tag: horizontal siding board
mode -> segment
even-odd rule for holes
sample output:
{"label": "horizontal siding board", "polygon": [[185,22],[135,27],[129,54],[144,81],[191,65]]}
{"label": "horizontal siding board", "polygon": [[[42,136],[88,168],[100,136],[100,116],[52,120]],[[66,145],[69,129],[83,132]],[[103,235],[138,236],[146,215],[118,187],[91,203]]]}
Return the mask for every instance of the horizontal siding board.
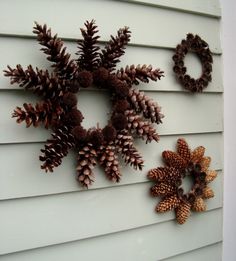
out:
{"label": "horizontal siding board", "polygon": [[190,261],[188,260],[195,261],[203,260],[216,261],[222,261],[222,242],[220,242],[215,244],[206,246],[189,252],[185,253],[172,257],[165,259],[160,260],[162,261]]}
{"label": "horizontal siding board", "polygon": [[[173,50],[155,48],[128,46],[125,54],[121,59],[121,63],[117,66],[118,68],[133,64],[152,64],[154,68],[159,68],[164,71],[165,76],[161,81],[155,82],[151,82],[148,84],[141,84],[137,87],[144,90],[171,91],[184,91],[183,87],[177,83],[175,76],[172,70],[173,64],[172,57],[174,53]],[[14,68],[16,64],[21,64],[25,68],[30,64],[41,69],[45,69],[49,68],[50,64],[46,59],[46,55],[39,51],[40,47],[35,39],[0,37],[0,50],[2,51],[0,69],[2,72],[9,65]],[[214,64],[213,64],[212,81],[204,92],[223,92],[222,71],[222,64],[221,55],[213,55]],[[199,60],[193,55],[189,54],[185,59],[190,75],[197,78],[201,71],[201,65]],[[0,77],[0,89],[19,89],[18,85],[11,85],[8,77]],[[71,53],[73,58],[76,59],[77,46],[76,42],[71,42],[65,41],[65,45],[67,48],[69,53]],[[11,54],[9,57],[9,48],[11,50]]]}
{"label": "horizontal siding board", "polygon": [[[71,151],[67,157],[63,159],[62,165],[55,169],[53,174],[46,174],[40,167],[40,162],[38,158],[40,152],[40,148],[43,148],[43,144],[14,144],[10,145],[1,145],[0,150],[1,168],[0,199],[27,197],[76,191],[83,190],[77,183],[75,179],[75,175],[76,155]],[[167,149],[174,150],[176,141],[179,136],[163,136],[158,144],[153,143],[146,145],[140,141],[137,146],[145,161],[145,165],[142,171],[134,171],[131,167],[123,165],[121,169],[123,176],[120,185],[126,184],[137,183],[146,181],[146,174],[149,169],[162,165],[161,152]],[[206,146],[206,155],[211,156],[212,158],[211,168],[219,170],[223,168],[222,144],[222,136],[219,132],[214,134],[198,135],[182,135],[188,141],[192,148],[201,145]],[[113,186],[113,183],[105,179],[104,171],[97,166],[94,170],[95,178],[95,182],[92,186],[91,189]]]}
{"label": "horizontal siding board", "polygon": [[[222,240],[222,233],[221,229],[222,223],[222,209],[217,209],[212,211],[195,215],[184,226],[176,225],[173,221],[160,223],[122,232],[94,238],[43,248],[23,252],[4,256],[2,256],[2,261],[22,261],[35,260],[33,261],[43,260],[47,261],[52,260],[64,261],[69,257],[71,261],[80,260],[84,260],[88,261],[93,260],[111,260],[118,261],[122,260],[127,261],[133,260],[140,261],[148,260],[153,261],[163,259],[171,255],[175,255],[201,247],[205,245],[213,244]],[[97,222],[93,219],[92,224]],[[207,227],[202,225],[207,223]]]}
{"label": "horizontal siding board", "polygon": [[150,5],[158,7],[168,8],[169,9],[173,9],[177,11],[187,12],[216,17],[220,17],[221,15],[221,10],[220,5],[218,0],[197,0],[199,1],[193,0],[184,1],[186,0],[179,1],[167,0],[123,0],[129,2],[134,2],[142,4]]}
{"label": "horizontal siding board", "polygon": [[[0,253],[6,253],[34,248],[82,239],[131,229],[156,223],[167,221],[174,218],[173,212],[164,214],[157,215],[154,211],[155,206],[159,200],[150,197],[148,192],[150,187],[150,183],[142,183],[133,185],[110,188],[99,190],[85,191],[81,193],[73,193],[24,199],[3,201],[0,206],[1,213],[1,242]],[[207,205],[209,210],[222,207],[222,194],[218,192],[215,198],[208,200]],[[220,178],[214,182],[214,186],[219,187],[222,185]],[[202,214],[196,214],[198,219],[202,219]],[[195,219],[193,213],[193,218],[190,218],[190,222]]]}
{"label": "horizontal siding board", "polygon": [[[165,116],[163,120],[163,124],[156,125],[159,134],[164,135],[186,134],[197,133],[219,132],[223,130],[222,113],[222,94],[208,93],[204,95],[193,95],[189,93],[179,93],[149,92],[146,94],[154,99],[162,107],[162,111]],[[34,104],[36,97],[29,93],[18,91],[1,91],[0,99],[0,103],[2,107],[0,122],[0,143],[36,142],[45,141],[50,135],[50,131],[39,128],[31,127],[27,129],[25,127],[25,123],[20,124],[16,124],[14,119],[11,118],[11,114],[16,107],[17,106],[22,106],[24,102],[31,102]],[[78,100],[79,108],[84,114],[83,126],[86,128],[90,128],[97,125],[98,122],[101,128],[107,124],[110,108],[109,96],[107,92],[93,91],[84,91],[79,93]]]}
{"label": "horizontal siding board", "polygon": [[[139,45],[158,46],[173,48],[189,31],[198,34],[209,43],[213,52],[217,53],[221,53],[219,33],[219,19],[190,14],[188,13],[176,12],[172,10],[154,8],[150,6],[145,6],[132,3],[103,0],[97,1],[93,0],[87,1],[71,1],[68,5],[65,0],[54,0],[49,2],[45,0],[38,1],[26,0],[19,1],[15,0],[5,0],[1,2],[0,34],[5,35],[11,35],[32,36],[32,25],[35,20],[41,23],[46,23],[52,27],[54,32],[56,32],[62,37],[69,39],[76,39],[80,35],[78,28],[82,26],[85,20],[95,19],[101,30],[101,40],[108,40],[110,35],[115,33],[117,29],[125,25],[129,25],[133,33],[131,43]],[[104,15],[104,9],[109,16],[109,22],[106,15]],[[11,16],[13,7],[17,11]],[[23,10],[32,10],[29,12],[23,12]],[[165,19],[170,16],[172,19]],[[110,20],[112,16],[112,23]]]}

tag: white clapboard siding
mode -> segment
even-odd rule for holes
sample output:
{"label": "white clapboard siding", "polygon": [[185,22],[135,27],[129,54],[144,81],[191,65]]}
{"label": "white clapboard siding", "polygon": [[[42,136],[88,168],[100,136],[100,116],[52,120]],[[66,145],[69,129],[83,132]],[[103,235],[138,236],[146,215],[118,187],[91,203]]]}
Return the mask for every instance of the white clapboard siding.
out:
{"label": "white clapboard siding", "polygon": [[176,1],[170,0],[124,0],[122,1],[133,2],[160,7],[182,11],[200,14],[203,15],[211,16],[216,17],[220,17],[221,13],[220,5],[218,0],[213,0],[215,1],[209,0],[197,0],[199,1],[191,0],[186,1],[184,0],[180,0]]}
{"label": "white clapboard siding", "polygon": [[[3,0],[1,4],[0,33],[6,35],[32,36],[32,29],[33,21],[37,21],[41,23],[46,23],[52,27],[55,32],[61,37],[71,39],[77,39],[79,35],[79,29],[83,24],[85,20],[96,19],[100,29],[101,40],[108,40],[110,35],[115,33],[117,29],[125,25],[129,26],[133,33],[131,41],[132,44],[152,46],[164,46],[172,49],[189,32],[197,33],[209,43],[213,52],[217,53],[221,52],[219,33],[219,19],[170,10],[148,6],[144,6],[132,3],[106,0],[101,0],[98,2],[94,0],[85,1],[81,0],[75,1],[71,0],[65,4],[65,0],[50,1],[44,0],[39,1],[35,0]],[[25,12],[18,10],[30,10],[25,16]],[[56,11],[56,15],[51,15],[55,13]]]}
{"label": "white clapboard siding", "polygon": [[[187,93],[146,92],[146,94],[156,101],[162,107],[162,111],[165,116],[163,120],[163,124],[156,125],[158,132],[162,135],[195,133],[216,132],[223,130],[222,113],[222,94],[208,93],[204,95],[194,95]],[[14,110],[16,106],[22,107],[24,102],[29,102],[33,103],[37,100],[35,96],[25,92],[19,91],[1,91],[0,100],[2,117],[0,119],[0,143],[44,141],[50,136],[50,132],[41,128],[35,128],[33,127],[26,129],[24,122],[17,125],[14,119],[11,118],[11,114]],[[78,100],[79,108],[84,115],[83,126],[89,128],[96,126],[99,121],[100,128],[101,127],[105,126],[109,118],[110,104],[108,92],[94,91],[82,91],[78,96]],[[190,120],[192,124],[188,124]]]}
{"label": "white clapboard siding", "polygon": [[[95,19],[99,30],[101,47],[123,26],[128,25],[132,32],[131,41],[117,68],[133,64],[150,64],[164,71],[165,77],[159,81],[137,86],[161,105],[164,116],[163,124],[154,125],[160,135],[160,142],[146,145],[144,141],[136,139],[135,144],[145,160],[145,165],[143,171],[136,171],[122,163],[121,168],[122,178],[120,183],[114,184],[107,180],[103,170],[99,167],[94,168],[95,182],[88,191],[76,183],[76,155],[72,150],[60,166],[51,174],[46,174],[40,168],[39,154],[47,139],[51,137],[51,132],[41,128],[25,128],[25,124],[16,124],[11,114],[16,106],[21,106],[25,102],[37,102],[40,98],[9,83],[9,79],[0,74],[0,211],[1,215],[0,230],[0,261],[47,261],[82,260],[147,261],[167,260],[172,261],[221,260],[223,188],[223,96],[222,63],[220,36],[220,8],[218,0],[122,0],[118,1],[104,0],[50,0],[2,0],[0,4],[0,50],[1,54],[0,67],[1,72],[9,65],[14,68],[17,64],[38,66],[43,69],[50,68],[50,64],[42,52],[32,31],[33,21],[46,24],[64,40],[65,46],[75,60],[77,48],[76,39],[81,39],[80,29],[86,20]],[[163,150],[175,150],[176,142],[179,137],[185,138],[192,148],[201,145],[206,147],[206,154],[212,157],[211,169],[217,170],[219,176],[210,185],[215,193],[215,197],[207,201],[207,211],[203,213],[193,213],[185,225],[180,226],[175,222],[173,212],[158,214],[153,210],[160,199],[149,196],[149,190],[153,183],[147,180],[146,175],[151,168],[163,165],[161,154]],[[203,93],[193,95],[188,92],[178,83],[172,70],[174,49],[189,32],[200,35],[208,43],[213,54],[213,66],[212,81]],[[108,122],[110,107],[109,95],[106,91],[93,89],[82,90],[78,96],[79,106],[85,117],[83,124],[87,128],[95,126],[99,122],[101,128]],[[201,73],[201,65],[195,54],[189,53],[185,59],[189,74],[197,78]],[[190,180],[184,178],[184,188],[188,189],[191,185]]]}
{"label": "white clapboard siding", "polygon": [[[0,190],[0,199],[4,199],[35,196],[83,190],[77,183],[75,179],[76,173],[76,154],[72,151],[63,161],[62,165],[55,169],[53,174],[46,174],[40,167],[40,162],[38,158],[40,154],[40,148],[43,148],[43,144],[14,144],[10,145],[0,145],[0,154],[2,171],[1,175]],[[154,143],[145,146],[142,142],[139,142],[137,147],[145,160],[145,165],[142,171],[136,171],[129,166],[121,166],[121,172],[123,175],[121,182],[117,185],[122,185],[136,183],[145,182],[148,170],[163,165],[161,154],[162,150],[174,150],[178,136],[163,136],[158,144]],[[223,168],[222,144],[222,136],[219,132],[215,134],[197,135],[183,135],[193,148],[200,145],[204,145],[206,149],[205,155],[210,155],[212,158],[211,169],[219,170]],[[97,166],[94,170],[95,178],[95,183],[90,187],[93,189],[112,186],[117,186],[106,179],[103,170]],[[9,162],[9,154],[11,159]]]}
{"label": "white clapboard siding", "polygon": [[202,260],[203,261],[207,260],[212,261],[222,261],[222,242],[221,242],[210,245],[202,248],[178,255],[170,258],[164,259],[161,260],[163,261],[198,261]]}
{"label": "white clapboard siding", "polygon": [[[150,84],[141,84],[137,87],[144,90],[173,91],[184,91],[183,87],[179,84],[176,84],[176,77],[172,70],[173,64],[172,57],[175,51],[169,49],[134,46],[128,45],[125,55],[121,57],[121,61],[117,66],[117,68],[124,67],[127,65],[136,64],[134,65],[143,64],[151,64],[155,68],[159,68],[164,71],[165,77],[159,81],[155,82],[150,81]],[[15,38],[13,42],[11,37],[0,37],[0,49],[2,53],[8,53],[9,48],[12,52],[8,55],[5,55],[1,58],[0,71],[3,71],[9,65],[14,68],[19,62],[24,68],[30,64],[35,68],[36,66],[42,69],[49,68],[50,64],[46,59],[45,54],[38,50],[42,47],[37,43],[36,39],[26,38]],[[213,62],[212,81],[204,91],[205,92],[223,92],[222,73],[222,63],[220,55],[213,55],[214,64]],[[193,54],[189,53],[185,58],[185,62],[188,69],[188,73],[194,77],[198,77],[201,72],[201,65],[199,60]],[[0,77],[0,89],[19,89],[18,84],[11,85],[8,77]],[[77,45],[75,41],[64,41],[68,51],[75,60],[78,57],[74,54],[78,51]],[[105,46],[101,46],[102,49]]]}
{"label": "white clapboard siding", "polygon": [[[166,221],[173,219],[174,215],[172,211],[165,214],[156,214],[154,210],[158,200],[149,196],[150,183],[139,184],[119,187],[65,194],[7,201],[3,202],[0,207],[1,213],[1,240],[0,253],[6,253],[72,241],[116,232]],[[216,197],[207,201],[207,205],[209,210],[222,207],[222,196],[218,193]],[[203,215],[200,213],[197,218],[201,219]],[[216,187],[220,187],[221,185],[215,183]],[[15,219],[9,219],[9,217],[18,217]],[[24,240],[19,240],[24,237]]]}
{"label": "white clapboard siding", "polygon": [[[54,260],[63,261],[70,257],[70,261],[81,260],[91,261],[94,260],[102,260],[106,261],[111,260],[118,261],[122,260],[127,261],[133,260],[142,261],[148,260],[153,261],[159,260],[188,251],[221,241],[222,239],[222,231],[218,228],[222,226],[222,209],[216,209],[216,210],[194,215],[184,226],[176,225],[173,221],[156,224],[122,232],[94,238],[77,241],[66,244],[62,244],[50,247],[37,249],[4,256],[1,259],[5,261],[25,261],[32,260],[36,261],[43,260]],[[92,222],[96,223],[96,216]],[[23,241],[19,239],[20,243]],[[205,227],[203,224],[207,224]],[[88,227],[92,224],[90,223]]]}

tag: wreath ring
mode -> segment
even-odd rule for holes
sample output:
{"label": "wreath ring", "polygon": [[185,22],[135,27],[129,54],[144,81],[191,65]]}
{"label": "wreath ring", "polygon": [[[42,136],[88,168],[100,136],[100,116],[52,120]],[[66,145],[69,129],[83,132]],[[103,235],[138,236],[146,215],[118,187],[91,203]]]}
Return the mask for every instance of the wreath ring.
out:
{"label": "wreath ring", "polygon": [[[110,40],[102,50],[98,44],[98,30],[94,20],[85,22],[85,28],[81,28],[82,38],[78,43],[77,59],[71,59],[71,55],[67,52],[61,39],[51,33],[51,29],[44,25],[35,24],[33,32],[37,37],[39,44],[43,46],[41,50],[47,55],[47,59],[52,63],[52,71],[34,68],[30,65],[25,69],[19,64],[14,68],[9,67],[5,71],[5,76],[9,77],[12,84],[17,83],[21,87],[42,97],[42,100],[34,104],[24,102],[23,107],[16,107],[12,115],[18,123],[25,122],[27,127],[43,125],[47,129],[53,129],[52,138],[48,139],[39,158],[42,162],[41,169],[51,172],[62,163],[62,159],[67,155],[70,149],[74,149],[77,153],[77,180],[82,186],[87,187],[94,181],[93,168],[98,163],[103,167],[107,178],[118,183],[121,177],[118,154],[120,154],[126,163],[137,169],[142,169],[144,161],[132,142],[134,136],[144,139],[148,142],[159,140],[159,136],[151,123],[160,124],[164,116],[158,104],[142,92],[132,86],[142,82],[147,83],[151,80],[155,81],[160,80],[163,75],[163,71],[150,65],[132,65],[116,70],[116,64],[120,62],[119,58],[124,54],[126,46],[130,40],[131,35],[128,27],[119,29],[116,36],[111,36]],[[102,129],[98,126],[87,130],[83,128],[82,122],[84,117],[77,105],[77,95],[82,88],[88,88],[92,85],[96,88],[102,88],[109,92],[112,104],[111,116],[106,126]]]}
{"label": "wreath ring", "polygon": [[[197,35],[192,35],[194,34],[188,33],[186,39],[182,40],[181,44],[178,44],[175,50],[175,53],[172,58],[175,64],[173,70],[182,86],[186,89],[193,93],[197,92],[201,92],[207,87],[209,83],[212,79],[211,75],[212,69],[213,58],[210,50],[208,44]],[[200,60],[202,65],[202,73],[200,77],[196,79],[187,74],[187,68],[184,63],[184,59],[186,55],[190,51],[196,53]]]}

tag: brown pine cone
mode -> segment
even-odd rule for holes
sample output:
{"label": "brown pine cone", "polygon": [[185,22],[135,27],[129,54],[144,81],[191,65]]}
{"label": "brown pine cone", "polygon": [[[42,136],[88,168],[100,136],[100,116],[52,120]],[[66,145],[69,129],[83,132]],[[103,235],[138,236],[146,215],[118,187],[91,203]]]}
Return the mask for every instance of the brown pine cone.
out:
{"label": "brown pine cone", "polygon": [[68,153],[69,149],[70,149],[75,146],[75,142],[74,137],[70,132],[69,128],[65,126],[61,126],[53,133],[52,134],[53,139],[51,139],[47,140],[47,144],[45,144],[45,148],[40,150],[43,154],[39,157],[40,161],[44,162],[41,166],[42,169],[45,169],[46,173],[48,171],[53,172],[53,168],[58,166],[62,163],[62,158],[66,156]]}
{"label": "brown pine cone", "polygon": [[204,199],[208,199],[214,197],[214,191],[209,187],[205,187],[203,190],[203,197]]}
{"label": "brown pine cone", "polygon": [[190,215],[191,211],[191,204],[187,202],[182,202],[179,206],[175,211],[176,211],[176,219],[179,224],[184,224]]}
{"label": "brown pine cone", "polygon": [[201,161],[199,163],[201,166],[201,171],[206,172],[207,171],[209,167],[211,162],[211,158],[209,157],[203,157]]}
{"label": "brown pine cone", "polygon": [[121,177],[121,174],[119,170],[119,166],[118,157],[116,154],[115,149],[116,149],[113,142],[109,142],[111,143],[105,146],[100,146],[98,154],[99,159],[99,163],[104,169],[106,175],[108,179],[114,182],[119,182]]}
{"label": "brown pine cone", "polygon": [[150,98],[143,93],[145,92],[140,92],[139,90],[132,88],[129,91],[129,99],[136,112],[142,112],[144,117],[147,118],[148,118],[153,122],[158,123],[156,124],[162,123],[162,119],[164,116],[165,115],[161,114],[161,106],[160,108],[156,102],[155,102]]}
{"label": "brown pine cone", "polygon": [[178,154],[174,152],[170,151],[163,151],[162,156],[165,162],[168,166],[173,167],[177,169],[182,169],[186,168],[186,167],[188,163],[185,159],[184,159]]}
{"label": "brown pine cone", "polygon": [[159,136],[156,132],[156,131],[151,125],[148,121],[141,120],[143,119],[133,111],[135,110],[127,110],[126,112],[125,110],[125,115],[127,118],[128,124],[128,128],[131,133],[134,133],[139,136],[143,138],[144,137],[146,137],[146,141],[147,143],[153,141],[151,140],[159,141]]}
{"label": "brown pine cone", "polygon": [[118,153],[119,151],[122,155],[122,159],[123,158],[126,164],[129,164],[135,168],[133,169],[138,169],[142,170],[143,164],[144,162],[141,155],[139,154],[137,150],[134,146],[133,142],[133,138],[130,134],[129,136],[128,132],[125,130],[118,132],[115,142],[116,146],[118,146]]}
{"label": "brown pine cone", "polygon": [[168,196],[167,196],[159,202],[159,203],[156,208],[156,211],[161,213],[166,212],[170,210],[179,206],[180,202],[180,200],[176,194]]}
{"label": "brown pine cone", "polygon": [[206,210],[206,205],[204,201],[201,197],[197,197],[192,206],[192,210],[196,211],[197,212],[207,211]]}
{"label": "brown pine cone", "polygon": [[94,181],[94,175],[92,171],[95,165],[96,165],[96,161],[97,153],[93,147],[92,144],[89,143],[81,149],[78,154],[78,161],[76,171],[77,169],[77,179],[82,185],[83,186],[88,188],[88,186],[92,184]]}
{"label": "brown pine cone", "polygon": [[156,197],[157,196],[162,196],[172,194],[175,192],[176,192],[176,186],[170,184],[164,183],[158,183],[155,185],[150,189],[151,195]]}
{"label": "brown pine cone", "polygon": [[127,82],[130,86],[134,84],[137,85],[139,84],[139,80],[140,81],[147,83],[149,82],[149,79],[153,81],[157,81],[157,79],[160,80],[160,78],[164,76],[162,71],[159,69],[153,69],[151,65],[148,66],[145,64],[141,66],[140,64],[137,66],[133,65],[129,66],[126,66],[124,70],[124,68],[119,69],[116,74],[119,79]]}
{"label": "brown pine cone", "polygon": [[180,138],[179,140],[178,138],[177,145],[177,153],[184,159],[188,162],[189,162],[191,156],[191,152],[187,142],[186,143],[185,139]]}
{"label": "brown pine cone", "polygon": [[174,182],[179,179],[181,178],[181,173],[176,169],[172,167],[160,167],[152,169],[148,172],[148,173],[147,177],[151,180],[154,180],[160,182],[167,181]]}
{"label": "brown pine cone", "polygon": [[217,172],[214,170],[209,170],[206,172],[206,176],[205,181],[208,183],[212,182],[217,176]]}
{"label": "brown pine cone", "polygon": [[191,154],[191,161],[194,163],[199,163],[202,159],[204,155],[205,151],[205,148],[202,146],[198,146],[200,147],[195,148],[193,152]]}
{"label": "brown pine cone", "polygon": [[47,130],[49,126],[53,126],[55,124],[59,123],[61,116],[64,112],[61,106],[59,105],[52,105],[52,103],[48,100],[36,103],[35,107],[30,103],[24,103],[23,106],[25,108],[16,107],[16,108],[12,114],[12,117],[16,117],[17,119],[17,123],[22,123],[20,122],[25,121],[26,125],[27,128],[33,125],[34,127],[38,127],[41,122],[44,125]]}

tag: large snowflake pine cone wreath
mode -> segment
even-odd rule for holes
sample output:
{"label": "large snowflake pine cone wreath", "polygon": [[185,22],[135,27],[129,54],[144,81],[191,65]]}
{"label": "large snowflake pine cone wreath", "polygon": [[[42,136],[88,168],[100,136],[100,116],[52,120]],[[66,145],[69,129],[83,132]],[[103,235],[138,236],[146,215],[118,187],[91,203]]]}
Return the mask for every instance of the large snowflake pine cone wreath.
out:
{"label": "large snowflake pine cone wreath", "polygon": [[[149,171],[148,176],[149,179],[155,181],[156,183],[150,190],[152,196],[157,197],[162,197],[156,208],[156,211],[162,213],[174,209],[176,215],[176,219],[179,224],[185,223],[190,214],[191,210],[198,212],[205,211],[206,207],[204,200],[214,197],[214,191],[209,187],[209,183],[213,181],[217,176],[217,172],[213,170],[209,170],[211,159],[210,157],[204,156],[205,150],[204,146],[200,146],[191,151],[187,143],[184,139],[178,139],[177,144],[177,152],[169,151],[165,151],[161,154],[166,165],[165,167],[158,167]],[[190,176],[192,178],[193,184],[189,192],[185,192],[182,186],[182,181],[186,176]]]}
{"label": "large snowflake pine cone wreath", "polygon": [[[54,168],[60,165],[70,149],[74,148],[77,152],[78,157],[77,174],[77,179],[83,186],[88,187],[94,180],[93,169],[97,162],[102,166],[108,179],[118,182],[121,176],[118,159],[118,153],[120,152],[125,162],[137,169],[142,169],[144,161],[133,143],[133,137],[137,136],[149,142],[160,140],[156,130],[152,127],[152,123],[160,124],[163,116],[157,103],[132,86],[143,82],[147,83],[151,80],[155,81],[163,76],[163,72],[159,69],[153,69],[151,65],[128,66],[115,71],[116,64],[120,61],[119,57],[125,53],[125,47],[130,39],[130,32],[128,27],[119,29],[116,37],[111,36],[111,39],[102,51],[98,45],[97,27],[93,19],[90,23],[86,20],[85,29],[81,29],[83,40],[78,40],[78,60],[72,60],[66,50],[61,39],[52,34],[46,25],[42,26],[36,23],[33,31],[37,36],[38,42],[43,46],[42,51],[47,55],[47,59],[52,62],[53,73],[47,70],[35,69],[30,65],[24,70],[20,64],[14,68],[8,67],[4,75],[10,77],[11,84],[18,83],[20,87],[42,96],[43,100],[33,105],[29,103],[24,103],[22,108],[17,106],[12,116],[16,118],[18,123],[25,121],[27,127],[32,126],[36,127],[43,123],[45,128],[53,129],[52,138],[48,139],[40,157],[42,163],[41,169],[52,172]],[[107,125],[102,129],[97,126],[87,130],[83,128],[82,123],[84,117],[77,107],[77,99],[76,94],[82,88],[90,87],[91,85],[108,90],[111,96],[112,107],[111,116]]]}

